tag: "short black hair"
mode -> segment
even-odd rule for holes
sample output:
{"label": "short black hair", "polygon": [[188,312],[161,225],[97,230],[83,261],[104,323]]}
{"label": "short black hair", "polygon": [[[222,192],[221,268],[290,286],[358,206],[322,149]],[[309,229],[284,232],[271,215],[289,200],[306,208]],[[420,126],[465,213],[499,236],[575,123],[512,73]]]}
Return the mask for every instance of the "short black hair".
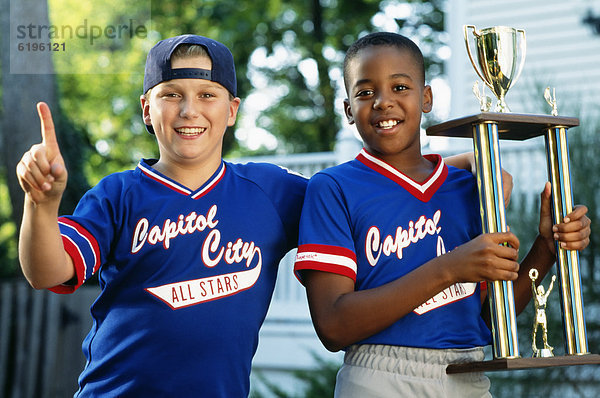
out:
{"label": "short black hair", "polygon": [[344,83],[347,91],[348,89],[347,81],[348,67],[350,61],[354,59],[360,51],[366,48],[377,46],[390,46],[402,50],[408,51],[412,56],[416,64],[421,71],[423,82],[425,82],[425,76],[424,59],[421,51],[417,45],[410,39],[400,34],[389,32],[375,32],[367,35],[357,40],[350,46],[346,53],[343,66]]}

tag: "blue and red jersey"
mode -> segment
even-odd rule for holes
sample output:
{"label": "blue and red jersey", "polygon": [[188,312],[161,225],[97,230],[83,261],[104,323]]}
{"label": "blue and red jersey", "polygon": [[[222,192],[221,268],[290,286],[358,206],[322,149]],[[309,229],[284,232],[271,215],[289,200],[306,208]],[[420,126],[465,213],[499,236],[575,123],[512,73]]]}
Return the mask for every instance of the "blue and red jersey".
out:
{"label": "blue and red jersey", "polygon": [[[414,181],[387,163],[373,156],[363,149],[354,160],[325,170],[312,177],[308,186],[300,224],[299,246],[295,266],[296,275],[300,278],[303,270],[315,270],[335,273],[353,279],[356,291],[375,288],[400,278],[430,260],[447,252],[481,234],[481,223],[475,178],[469,172],[445,165],[439,155],[425,155],[435,166],[429,178],[422,182]],[[449,287],[418,307],[386,329],[358,343],[381,344],[439,349],[476,347],[489,344],[490,333],[481,317],[481,296],[479,283],[460,283]]]}
{"label": "blue and red jersey", "polygon": [[154,169],[151,161],[141,161],[136,169],[107,176],[83,197],[72,216],[60,217],[59,223],[64,245],[76,265],[77,283],[73,286],[57,286],[54,291],[66,293],[73,291],[94,274],[98,274],[101,293],[91,308],[93,325],[83,344],[87,364],[79,379],[80,390],[76,396],[184,396],[239,397],[248,395],[251,361],[257,347],[259,329],[265,317],[273,291],[280,259],[297,244],[298,225],[307,179],[270,164],[235,164],[223,162],[211,178],[198,190],[191,190]]}

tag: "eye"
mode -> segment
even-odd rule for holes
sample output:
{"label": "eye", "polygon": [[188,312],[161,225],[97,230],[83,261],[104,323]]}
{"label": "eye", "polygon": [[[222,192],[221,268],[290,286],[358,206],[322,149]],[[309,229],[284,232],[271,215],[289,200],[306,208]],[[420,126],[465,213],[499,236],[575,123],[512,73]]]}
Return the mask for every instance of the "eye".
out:
{"label": "eye", "polygon": [[367,89],[363,90],[361,90],[357,92],[355,96],[358,97],[365,97],[369,96],[373,94],[373,90]]}
{"label": "eye", "polygon": [[393,91],[403,91],[409,89],[407,88],[409,87],[404,84],[397,84],[399,85],[395,85],[393,89],[395,90]]}
{"label": "eye", "polygon": [[215,94],[208,92],[204,92],[199,95],[200,98],[208,99],[216,97],[215,96]]}
{"label": "eye", "polygon": [[178,93],[174,92],[166,92],[160,95],[164,98],[178,98],[181,96]]}

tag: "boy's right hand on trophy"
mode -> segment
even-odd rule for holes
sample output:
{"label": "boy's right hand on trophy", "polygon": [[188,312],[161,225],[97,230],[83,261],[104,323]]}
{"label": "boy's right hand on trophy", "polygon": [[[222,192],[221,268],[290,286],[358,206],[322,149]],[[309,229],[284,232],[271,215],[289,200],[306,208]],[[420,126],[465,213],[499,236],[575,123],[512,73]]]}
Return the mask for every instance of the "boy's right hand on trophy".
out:
{"label": "boy's right hand on trophy", "polygon": [[480,235],[468,242],[457,247],[453,250],[445,254],[453,264],[454,279],[458,282],[477,282],[485,280],[516,280],[520,266],[518,262],[518,257],[519,239],[511,232],[498,232],[494,233],[487,233]]}
{"label": "boy's right hand on trophy", "polygon": [[36,204],[55,200],[59,202],[66,187],[68,173],[57,142],[52,116],[48,105],[43,102],[37,103],[37,109],[41,124],[41,130],[42,142],[34,145],[23,156],[16,169],[19,182],[26,195]]}

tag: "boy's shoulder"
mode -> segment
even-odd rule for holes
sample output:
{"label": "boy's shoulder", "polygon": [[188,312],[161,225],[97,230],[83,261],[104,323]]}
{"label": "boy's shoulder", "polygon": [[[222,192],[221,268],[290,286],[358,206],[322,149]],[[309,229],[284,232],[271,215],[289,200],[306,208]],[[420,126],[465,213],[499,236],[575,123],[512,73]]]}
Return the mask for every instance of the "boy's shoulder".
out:
{"label": "boy's shoulder", "polygon": [[259,162],[237,163],[229,162],[225,162],[228,169],[240,177],[248,179],[257,182],[266,181],[270,181],[274,179],[281,180],[288,180],[307,181],[306,177],[299,173],[278,165],[270,163]]}
{"label": "boy's shoulder", "polygon": [[267,193],[270,197],[278,192],[282,194],[296,192],[303,195],[309,179],[299,173],[277,165],[269,163],[256,162],[242,163],[235,163],[225,162],[226,169],[236,177],[250,184],[256,186]]}
{"label": "boy's shoulder", "polygon": [[140,171],[138,167],[137,168],[115,172],[109,174],[105,176],[100,179],[96,186],[110,186],[127,185],[131,184],[132,180],[139,177]]}
{"label": "boy's shoulder", "polygon": [[356,171],[360,164],[357,159],[353,159],[342,163],[328,167],[321,170],[315,174],[312,178],[319,178],[325,175],[335,178],[351,174]]}

